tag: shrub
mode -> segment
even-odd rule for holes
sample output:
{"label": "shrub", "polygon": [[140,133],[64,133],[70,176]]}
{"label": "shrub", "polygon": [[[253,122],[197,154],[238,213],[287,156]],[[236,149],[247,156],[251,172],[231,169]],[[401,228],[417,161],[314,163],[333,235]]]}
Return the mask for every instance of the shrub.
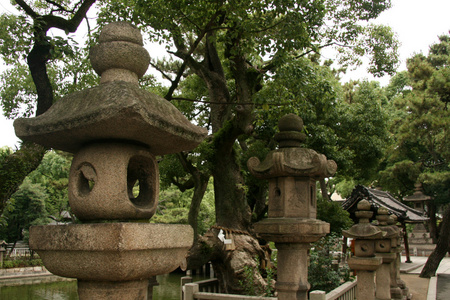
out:
{"label": "shrub", "polygon": [[333,263],[333,252],[340,252],[342,242],[338,235],[334,234],[331,234],[314,243],[310,253],[310,264],[308,270],[308,280],[311,286],[310,290],[320,290],[328,292],[336,288],[345,282],[351,280],[350,271],[347,265],[336,267]]}
{"label": "shrub", "polygon": [[3,266],[2,266],[4,269],[11,268],[32,267],[37,266],[43,266],[42,260],[41,259],[37,259],[25,260],[17,259],[19,260],[7,260],[3,261]]}

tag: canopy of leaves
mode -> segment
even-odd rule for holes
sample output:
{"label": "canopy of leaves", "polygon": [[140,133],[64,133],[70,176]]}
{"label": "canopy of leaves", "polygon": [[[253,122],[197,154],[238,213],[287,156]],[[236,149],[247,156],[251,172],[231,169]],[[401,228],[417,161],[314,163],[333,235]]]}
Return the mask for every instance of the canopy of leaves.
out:
{"label": "canopy of leaves", "polygon": [[272,107],[261,105],[261,109],[256,109],[257,117],[255,131],[259,138],[271,138],[275,132],[277,120],[283,115],[290,112],[295,113],[303,118],[307,135],[305,146],[324,154],[338,163],[338,176],[357,178],[360,181],[370,181],[374,177],[388,141],[388,120],[382,106],[385,101],[385,97],[379,84],[375,82],[353,82],[341,87],[330,68],[313,62],[306,57],[279,69],[277,73],[255,97],[255,103],[267,103]]}
{"label": "canopy of leaves", "polygon": [[[63,95],[81,89],[92,86],[97,80],[88,61],[88,46],[91,40],[88,38],[84,47],[80,47],[74,37],[68,33],[76,31],[78,19],[83,17],[84,10],[92,5],[93,0],[80,1],[74,4],[69,1],[49,1],[43,0],[30,3],[23,1],[15,1],[20,15],[1,14],[0,19],[0,24],[4,30],[0,34],[0,55],[8,67],[0,76],[1,84],[0,91],[1,103],[5,116],[11,118],[33,115],[36,109],[36,103],[39,94],[36,88],[36,79],[33,80],[30,72],[29,65],[39,65],[30,57],[33,49],[35,57],[41,55],[37,59],[45,62],[46,74],[42,73],[40,80],[44,80],[48,75],[51,87],[55,93],[52,97],[57,100]],[[66,34],[50,29],[57,28],[63,30]],[[47,34],[49,30],[52,34]]]}

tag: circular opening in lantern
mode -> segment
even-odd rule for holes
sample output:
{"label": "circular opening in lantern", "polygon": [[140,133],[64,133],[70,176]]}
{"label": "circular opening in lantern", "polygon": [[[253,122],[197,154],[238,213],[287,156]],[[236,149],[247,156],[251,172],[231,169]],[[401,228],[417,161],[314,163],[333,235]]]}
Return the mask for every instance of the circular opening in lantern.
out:
{"label": "circular opening in lantern", "polygon": [[154,205],[155,201],[156,177],[155,175],[156,171],[156,167],[152,159],[142,156],[133,156],[129,162],[127,172],[127,185],[128,197],[133,204],[140,207],[150,207]]}
{"label": "circular opening in lantern", "polygon": [[79,194],[79,195],[84,197],[88,195],[93,189],[95,185],[96,177],[97,177],[95,169],[90,163],[84,162],[78,169],[78,174],[77,187]]}

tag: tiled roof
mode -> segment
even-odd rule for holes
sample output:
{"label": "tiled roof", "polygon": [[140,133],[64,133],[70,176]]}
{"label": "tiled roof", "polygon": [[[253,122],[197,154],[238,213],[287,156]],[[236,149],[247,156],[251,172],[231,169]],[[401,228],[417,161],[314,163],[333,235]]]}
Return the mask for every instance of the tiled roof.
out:
{"label": "tiled roof", "polygon": [[361,200],[365,199],[370,202],[374,211],[379,207],[384,207],[388,209],[390,214],[395,214],[400,222],[417,223],[429,220],[421,211],[416,210],[397,200],[389,193],[385,191],[365,187],[361,185],[357,185],[353,191],[350,197],[347,198],[341,206],[352,214],[356,211],[357,203]]}

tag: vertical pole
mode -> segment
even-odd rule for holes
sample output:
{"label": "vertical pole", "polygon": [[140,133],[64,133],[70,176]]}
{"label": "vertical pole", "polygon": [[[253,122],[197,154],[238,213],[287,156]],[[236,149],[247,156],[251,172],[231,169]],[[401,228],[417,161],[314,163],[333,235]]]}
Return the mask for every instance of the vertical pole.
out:
{"label": "vertical pole", "polygon": [[184,286],[189,283],[192,283],[193,281],[192,277],[188,276],[185,276],[181,278],[181,282],[180,286],[181,290],[181,299],[185,298],[184,297],[184,292],[185,288]]}
{"label": "vertical pole", "polygon": [[189,283],[184,285],[185,288],[184,293],[183,300],[193,300],[195,299],[194,296],[195,293],[199,292],[199,288],[198,284],[193,283]]}
{"label": "vertical pole", "polygon": [[348,248],[348,239],[347,237],[343,237],[342,254],[344,262],[346,261],[347,250]]}
{"label": "vertical pole", "polygon": [[410,259],[410,253],[409,249],[408,234],[406,228],[406,224],[404,223],[402,223],[402,227],[404,234],[404,243],[406,255],[406,259],[405,263],[412,263],[412,261]]}

